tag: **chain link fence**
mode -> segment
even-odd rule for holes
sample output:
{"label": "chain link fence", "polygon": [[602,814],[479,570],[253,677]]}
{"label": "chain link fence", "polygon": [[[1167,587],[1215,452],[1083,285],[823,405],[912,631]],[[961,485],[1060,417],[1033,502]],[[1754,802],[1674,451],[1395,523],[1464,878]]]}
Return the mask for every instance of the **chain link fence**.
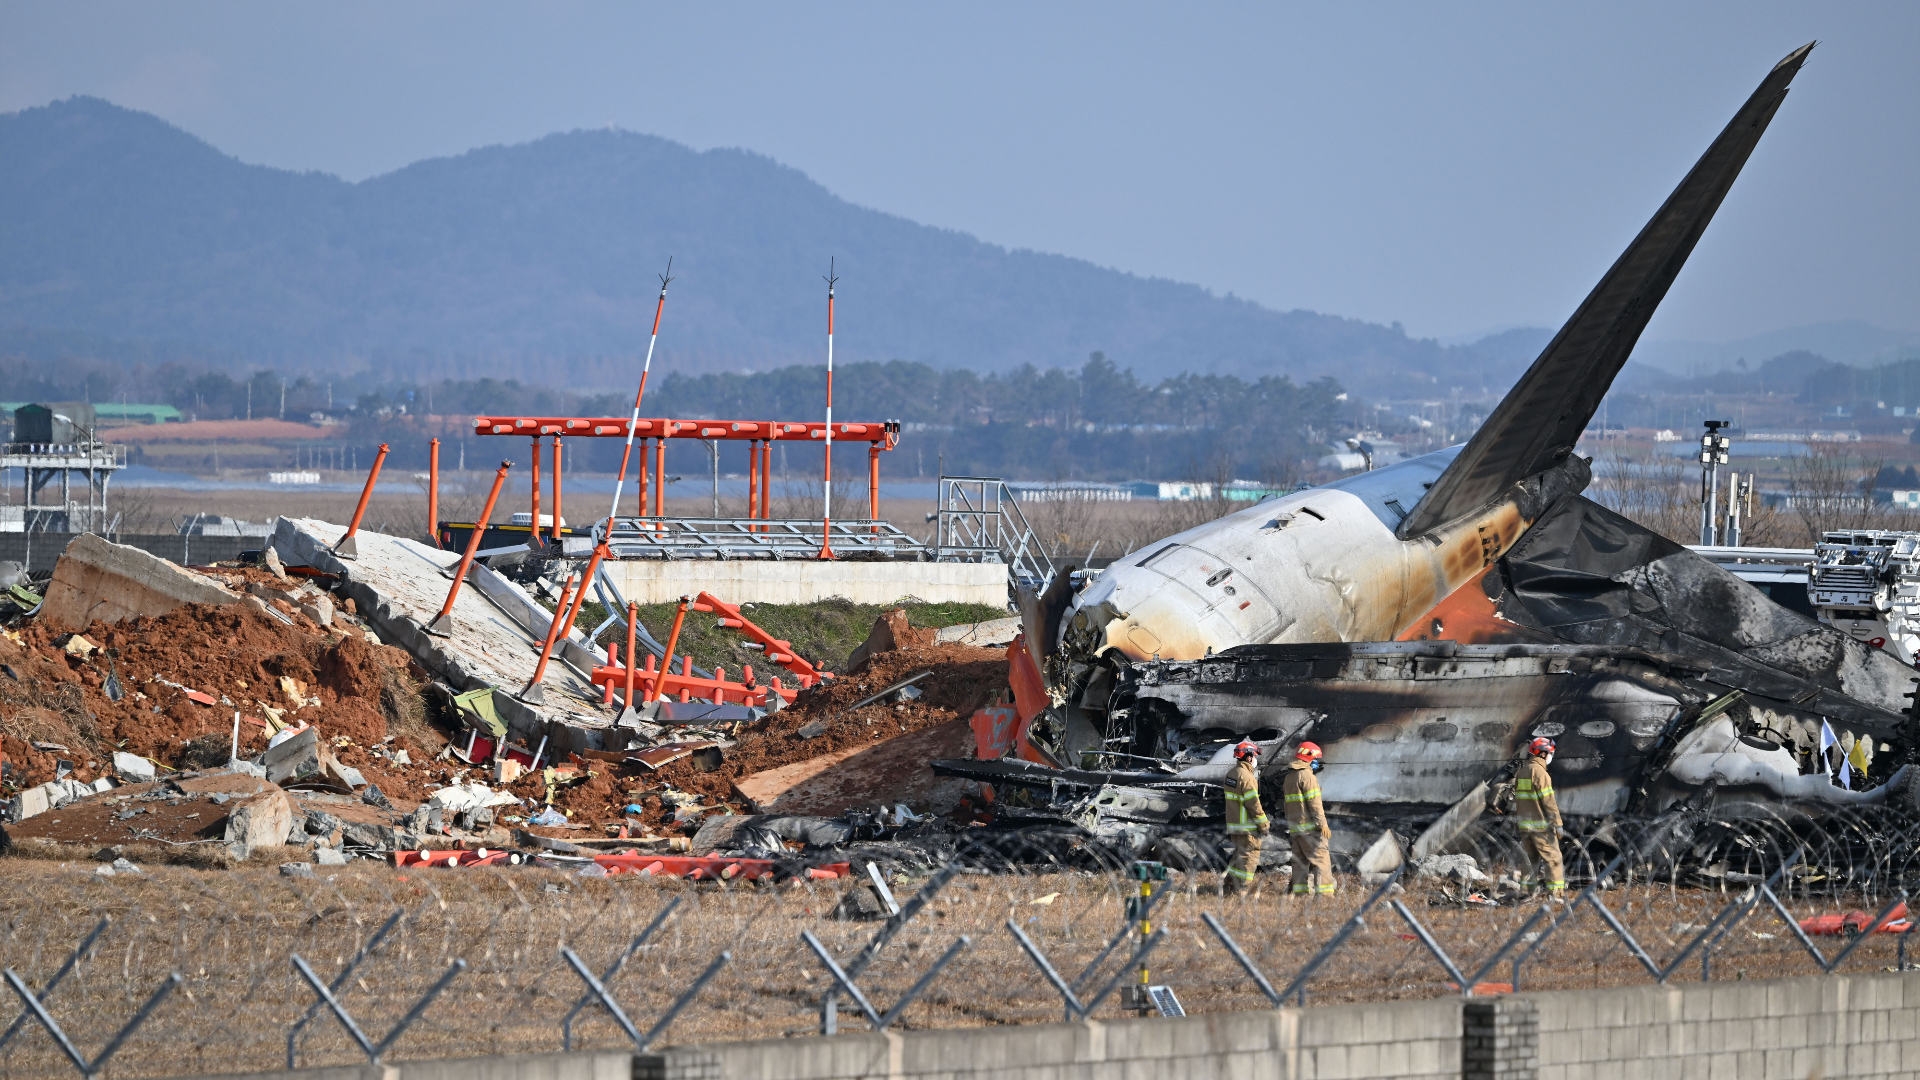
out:
{"label": "chain link fence", "polygon": [[[1631,845],[1574,847],[1568,873],[1580,890],[1564,904],[1478,900],[1469,884],[1406,876],[1370,884],[1345,876],[1334,898],[1284,897],[1286,872],[1261,874],[1254,894],[1221,899],[1215,871],[1171,872],[1146,896],[1127,862],[1099,858],[1078,833],[1030,834],[993,852],[975,847],[941,870],[881,874],[896,915],[850,920],[848,894],[870,879],[698,884],[633,875],[594,878],[556,866],[396,869],[366,862],[299,878],[252,866],[219,873],[167,866],[103,874],[99,865],[11,859],[0,889],[7,913],[0,957],[9,983],[0,1070],[7,1076],[172,1076],[395,1060],[800,1036],[881,1026],[923,1028],[1055,1022],[1065,1017],[1125,1015],[1135,984],[1165,986],[1192,1013],[1429,997],[1456,993],[1588,988],[1693,978],[1744,979],[1905,966],[1908,933],[1860,933],[1899,918],[1911,835],[1885,831],[1869,845],[1883,856],[1872,874],[1824,861],[1843,847],[1815,848],[1802,833],[1787,852],[1761,843],[1749,870],[1715,864],[1714,887],[1699,888],[1699,872],[1658,874],[1680,837],[1696,847],[1707,817],[1678,832],[1667,821]],[[1841,935],[1802,936],[1799,921],[1819,915]]]}

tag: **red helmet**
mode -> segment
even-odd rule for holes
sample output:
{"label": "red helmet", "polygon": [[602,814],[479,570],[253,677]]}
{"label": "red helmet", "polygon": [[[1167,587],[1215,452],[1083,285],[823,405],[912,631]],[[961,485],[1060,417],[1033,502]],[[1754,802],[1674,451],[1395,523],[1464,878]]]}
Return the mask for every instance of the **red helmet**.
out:
{"label": "red helmet", "polygon": [[1555,744],[1550,738],[1540,737],[1533,739],[1528,748],[1530,753],[1539,756],[1552,755],[1556,750]]}
{"label": "red helmet", "polygon": [[1301,743],[1297,749],[1295,755],[1297,759],[1310,762],[1322,757],[1322,750],[1316,743],[1310,741]]}
{"label": "red helmet", "polygon": [[1234,756],[1236,760],[1241,760],[1259,757],[1259,748],[1252,740],[1243,740],[1234,747]]}

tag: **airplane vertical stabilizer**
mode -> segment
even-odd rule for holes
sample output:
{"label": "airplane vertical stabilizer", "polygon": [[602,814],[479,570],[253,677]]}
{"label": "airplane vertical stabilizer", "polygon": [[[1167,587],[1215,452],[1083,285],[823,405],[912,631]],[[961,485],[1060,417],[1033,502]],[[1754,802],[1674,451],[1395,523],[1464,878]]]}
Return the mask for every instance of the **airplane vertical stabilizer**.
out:
{"label": "airplane vertical stabilizer", "polygon": [[1810,42],[1778,63],[1640,233],[1396,530],[1400,539],[1412,539],[1492,503],[1517,481],[1548,469],[1569,454],[1788,92],[1787,87],[1813,47]]}

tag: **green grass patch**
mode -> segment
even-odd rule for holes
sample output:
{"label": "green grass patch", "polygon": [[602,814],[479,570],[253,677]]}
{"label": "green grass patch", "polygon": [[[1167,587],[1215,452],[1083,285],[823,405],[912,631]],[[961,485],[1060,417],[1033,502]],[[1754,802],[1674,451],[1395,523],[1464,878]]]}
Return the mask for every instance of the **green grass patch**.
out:
{"label": "green grass patch", "polygon": [[[742,604],[742,615],[776,638],[791,642],[797,653],[824,670],[838,671],[854,648],[866,639],[876,619],[884,612],[897,607],[906,609],[911,626],[936,628],[1008,617],[1010,613],[1001,605],[907,602],[870,606],[836,598],[804,605]],[[695,665],[710,669],[717,665],[726,668],[730,678],[737,678],[742,664],[754,664],[757,678],[764,679],[768,665],[757,652],[738,647],[745,639],[735,632],[718,627],[715,614],[689,611],[675,653],[693,655]],[[640,605],[639,620],[662,644],[666,644],[678,604]],[[605,609],[596,601],[588,602],[577,619],[577,626],[589,632],[607,619]],[[619,633],[613,629],[596,643],[603,656],[605,644]]]}

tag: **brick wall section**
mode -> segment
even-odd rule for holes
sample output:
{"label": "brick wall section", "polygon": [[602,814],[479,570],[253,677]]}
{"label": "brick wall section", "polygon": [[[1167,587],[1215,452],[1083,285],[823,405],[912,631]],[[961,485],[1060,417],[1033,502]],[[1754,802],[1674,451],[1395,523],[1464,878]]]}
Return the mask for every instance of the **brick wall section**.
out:
{"label": "brick wall section", "polygon": [[1860,1078],[1920,1075],[1920,973],[1872,974],[1726,982],[1528,995],[1538,1005],[1541,1052],[1539,1080],[1655,1080],[1729,1077],[1750,1080],[1814,1076]]}
{"label": "brick wall section", "polygon": [[1537,1080],[1539,1059],[1538,1011],[1536,1002],[1528,998],[1497,997],[1465,1001],[1462,1008],[1461,1073],[1463,1080]]}

